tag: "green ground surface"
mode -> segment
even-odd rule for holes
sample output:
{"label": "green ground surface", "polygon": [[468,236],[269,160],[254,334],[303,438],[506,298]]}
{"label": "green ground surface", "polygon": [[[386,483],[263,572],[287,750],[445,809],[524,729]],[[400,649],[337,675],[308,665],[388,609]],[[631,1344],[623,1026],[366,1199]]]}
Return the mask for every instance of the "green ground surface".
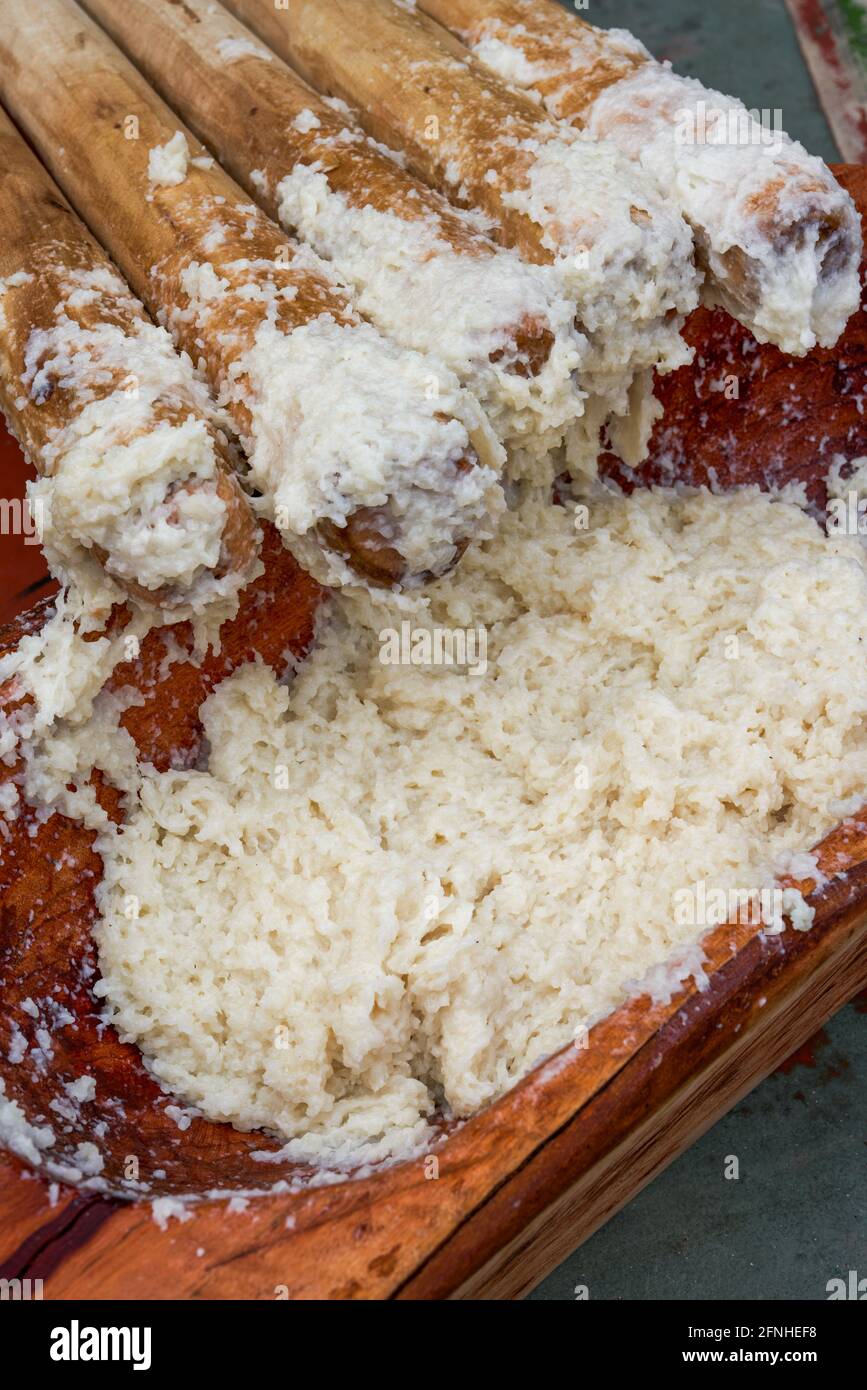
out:
{"label": "green ground surface", "polygon": [[784,0],[626,0],[589,0],[589,8],[579,11],[580,16],[601,27],[622,27],[634,32],[657,58],[669,59],[679,72],[696,78],[717,89],[740,98],[750,108],[781,110],[783,128],[812,152],[828,160],[840,159],[839,153],[803,59]]}
{"label": "green ground surface", "polygon": [[[855,1270],[867,1278],[867,999],[840,1011],[818,1038],[747,1097],[545,1280],[530,1298],[545,1300],[574,1300],[576,1286],[586,1286],[591,1300],[674,1300],[690,1298],[734,1300],[827,1299],[827,1281]],[[732,1155],[738,1160],[738,1179],[726,1179],[725,1172]]]}

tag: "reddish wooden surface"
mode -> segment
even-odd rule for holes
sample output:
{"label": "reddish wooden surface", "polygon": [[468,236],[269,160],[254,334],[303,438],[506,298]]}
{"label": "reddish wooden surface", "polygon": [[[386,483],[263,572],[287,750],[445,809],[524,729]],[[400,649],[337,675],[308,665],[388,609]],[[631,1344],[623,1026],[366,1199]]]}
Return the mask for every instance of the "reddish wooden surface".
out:
{"label": "reddish wooden surface", "polygon": [[[657,381],[656,392],[665,410],[655,429],[648,461],[636,473],[642,484],[678,481],[727,488],[754,481],[767,488],[792,480],[805,481],[809,497],[820,507],[826,502],[824,479],[835,453],[852,458],[864,453],[867,442],[867,313],[862,300],[861,310],[850,320],[843,338],[833,349],[818,349],[801,359],[787,356],[772,346],[760,345],[725,312],[700,309],[691,316],[685,336],[696,348],[695,363]],[[864,215],[867,204],[867,166],[835,166],[835,172],[854,197]],[[738,396],[729,399],[721,386],[735,380]],[[607,470],[623,479],[623,469],[609,456]]]}
{"label": "reddish wooden surface", "polygon": [[[767,940],[747,926],[721,927],[709,940],[711,988],[701,994],[691,985],[664,1007],[635,999],[593,1029],[589,1049],[564,1052],[483,1113],[449,1135],[437,1153],[437,1173],[419,1161],[330,1186],[262,1198],[243,1212],[228,1213],[225,1202],[205,1201],[188,1221],[159,1231],[148,1205],[61,1191],[53,1208],[44,1185],[12,1158],[0,1162],[0,1275],[43,1277],[48,1298],[271,1298],[284,1289],[294,1298],[510,1297],[523,1292],[867,981],[867,825],[849,823],[823,842],[820,862],[833,881],[818,897],[814,930]],[[182,1134],[133,1050],[98,1025],[90,993],[92,893],[101,866],[84,831],[57,815],[41,826],[25,817],[0,851],[0,969],[7,1015],[0,1022],[0,1075],[33,1121],[45,1118],[64,1081],[86,1072],[97,1080],[97,1098],[60,1138],[59,1153],[68,1156],[97,1120],[106,1121],[107,1178],[119,1187],[126,1158],[132,1154],[156,1193],[242,1187],[282,1176],[304,1181],[310,1174],[250,1158],[268,1143],[198,1119]],[[854,400],[867,381],[865,315],[857,315],[838,349],[797,362],[755,344],[725,316],[699,312],[689,328],[701,349],[697,364],[658,385],[668,411],[639,482],[676,476],[696,481],[775,483],[804,477],[817,504],[833,452],[867,453],[867,421]],[[246,597],[244,612],[225,630],[221,657],[199,669],[182,660],[161,675],[164,637],[154,633],[138,661],[116,673],[114,684],[136,684],[146,701],[125,716],[141,751],[160,765],[187,764],[196,757],[200,700],[224,673],[256,652],[279,668],[287,646],[299,654],[309,641],[319,594],[271,537],[267,547],[267,573]],[[36,1024],[20,1003],[50,996],[68,1007],[76,1022],[53,1029],[55,1054],[49,1069],[6,1062],[12,1021],[32,1043]],[[723,366],[743,371],[745,390],[732,402],[711,387]],[[859,169],[844,174],[867,208],[867,174]]]}
{"label": "reddish wooden surface", "polygon": [[[89,988],[97,965],[90,930],[96,911],[93,895],[102,864],[92,848],[93,834],[59,814],[45,821],[29,808],[12,823],[0,848],[0,965],[4,980],[4,1016],[0,1021],[0,1050],[8,1054],[14,1029],[27,1040],[28,1054],[19,1064],[0,1067],[8,1094],[32,1116],[54,1125],[50,1102],[64,1103],[64,1084],[86,1072],[97,1080],[97,1096],[58,1139],[57,1161],[72,1162],[76,1145],[93,1137],[95,1125],[108,1124],[109,1137],[99,1145],[108,1157],[105,1175],[113,1184],[121,1183],[126,1157],[137,1156],[145,1182],[154,1168],[165,1172],[156,1189],[165,1193],[187,1189],[194,1171],[196,1186],[236,1186],[258,1170],[242,1160],[251,1149],[269,1147],[260,1138],[195,1120],[183,1136],[164,1108],[171,1103],[143,1069],[137,1049],[124,1045],[100,1023]],[[138,658],[117,667],[109,684],[114,690],[133,685],[145,698],[125,712],[121,721],[134,738],[141,758],[161,768],[191,766],[198,755],[201,731],[197,711],[211,689],[230,671],[258,656],[283,672],[290,657],[301,657],[309,645],[322,592],[298,567],[269,527],[263,549],[267,572],[246,591],[237,617],[222,628],[220,655],[211,654],[199,665],[176,658],[193,639],[188,623],[148,634]],[[41,1026],[51,1031],[54,1053],[47,1067],[37,1044]],[[50,1022],[59,1007],[75,1017],[75,1023],[58,1029]],[[117,796],[105,786],[102,803],[120,818]],[[37,1020],[22,1005],[25,1000],[46,1001]],[[17,769],[0,764],[0,781],[14,777]]]}
{"label": "reddish wooden surface", "polygon": [[[47,1298],[273,1298],[285,1290],[291,1298],[441,1298],[457,1295],[511,1296],[531,1286],[580,1236],[584,1237],[783,1057],[867,978],[867,828],[861,827],[846,851],[863,866],[834,884],[817,903],[817,924],[811,932],[764,940],[750,927],[720,927],[707,944],[713,984],[706,993],[685,989],[665,1007],[635,999],[592,1031],[589,1049],[563,1053],[449,1138],[439,1153],[436,1178],[419,1161],[334,1187],[258,1200],[246,1212],[231,1214],[223,1203],[208,1202],[186,1223],[160,1232],[142,1204],[107,1204],[80,1194],[55,1211],[34,1196],[43,1186],[15,1178],[12,1163],[0,1170],[0,1200],[19,1213],[22,1193],[28,1212],[0,1243],[0,1275],[45,1279]],[[839,836],[820,855],[825,870],[840,860]]]}

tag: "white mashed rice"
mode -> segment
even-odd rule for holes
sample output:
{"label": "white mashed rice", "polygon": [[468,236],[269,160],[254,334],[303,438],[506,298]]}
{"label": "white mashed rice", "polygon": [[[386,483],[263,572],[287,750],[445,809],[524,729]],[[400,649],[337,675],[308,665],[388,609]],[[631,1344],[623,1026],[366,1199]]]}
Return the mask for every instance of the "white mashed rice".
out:
{"label": "white mashed rice", "polygon": [[[99,843],[106,864],[98,939],[105,1010],[124,1038],[137,1041],[154,1075],[187,1104],[246,1129],[260,1126],[290,1141],[288,1152],[334,1162],[418,1151],[436,1106],[468,1116],[635,991],[636,982],[698,941],[709,924],[682,912],[684,892],[760,890],[773,882],[775,864],[815,843],[867,784],[867,555],[855,538],[829,538],[799,509],[752,490],[723,497],[646,492],[593,498],[587,531],[577,528],[572,510],[531,502],[507,517],[496,541],[472,550],[411,619],[413,627],[484,630],[487,669],[382,664],[380,632],[407,619],[398,609],[335,606],[312,655],[289,684],[253,664],[226,681],[203,707],[210,752],[206,770],[135,773],[124,734],[77,739],[85,765],[95,749],[130,786],[128,822],[120,833],[104,825]],[[70,775],[69,746],[56,737],[57,799]],[[799,925],[809,925],[809,910],[795,894]]]}

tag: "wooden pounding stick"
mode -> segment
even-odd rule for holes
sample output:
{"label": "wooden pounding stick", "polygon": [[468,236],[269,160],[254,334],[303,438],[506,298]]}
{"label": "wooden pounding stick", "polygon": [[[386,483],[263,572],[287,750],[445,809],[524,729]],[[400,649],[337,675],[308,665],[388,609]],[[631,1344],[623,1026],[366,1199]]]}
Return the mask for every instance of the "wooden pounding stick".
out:
{"label": "wooden pounding stick", "polygon": [[[694,227],[699,252],[708,275],[708,301],[720,303],[761,338],[798,354],[816,345],[832,346],[858,302],[857,279],[861,245],[859,222],[851,200],[823,163],[781,135],[774,147],[761,136],[742,104],[672,72],[626,31],[597,29],[553,0],[418,0],[418,7],[458,36],[492,72],[539,97],[552,116],[618,144],[628,156],[651,168]],[[773,312],[778,288],[797,278],[807,279],[798,306]]]}
{"label": "wooden pounding stick", "polygon": [[[351,282],[362,311],[399,344],[440,355],[490,411],[502,437],[520,439],[527,429],[563,428],[582,413],[582,396],[572,380],[585,345],[575,331],[571,311],[549,269],[530,266],[486,237],[476,225],[364,135],[349,109],[328,104],[222,7],[204,0],[189,0],[182,8],[167,0],[132,0],[120,7],[106,0],[83,0],[83,6],[109,33],[187,123],[270,214],[306,240]],[[251,113],[245,121],[226,121],[227,110]]]}
{"label": "wooden pounding stick", "polygon": [[[235,473],[227,445],[192,368],[176,354],[167,333],[153,324],[4,112],[0,108],[0,404],[14,436],[45,483],[34,490],[33,506],[48,509],[41,527],[53,566],[66,578],[83,579],[81,565],[93,553],[126,594],[167,609],[206,599],[245,580],[257,551],[257,526]],[[117,494],[127,480],[109,475],[143,437],[153,448],[143,456],[143,477],[131,476],[132,494]],[[158,532],[179,555],[152,557],[146,584],[142,554]],[[216,558],[196,564],[190,551],[197,538],[216,547]],[[69,472],[85,468],[85,496],[76,500]],[[207,493],[210,502],[198,527],[193,514]],[[115,417],[107,427],[102,419],[104,404]],[[166,464],[154,472],[153,461],[162,452]],[[107,502],[120,514],[105,513]]]}
{"label": "wooden pounding stick", "polygon": [[[465,196],[453,199],[477,207],[496,220],[503,239],[529,261],[542,264],[553,261],[554,251],[543,244],[542,229],[524,211],[504,205],[499,186],[485,178],[502,135],[514,130],[515,139],[531,139],[546,123],[525,99],[506,92],[483,68],[463,63],[422,20],[382,0],[296,0],[286,9],[275,9],[269,0],[227,0],[228,7],[318,90],[352,104],[374,137],[401,150],[420,178],[452,195],[459,186]],[[516,183],[533,163],[530,151],[515,151],[511,156]],[[446,166],[453,157],[454,169],[450,176]]]}
{"label": "wooden pounding stick", "polygon": [[631,383],[654,367],[670,371],[690,357],[678,334],[685,315],[698,302],[691,233],[678,212],[671,211],[650,178],[610,145],[586,140],[550,120],[538,103],[503,85],[439,26],[391,0],[295,0],[286,8],[275,9],[270,0],[228,0],[227,6],[321,92],[351,102],[371,135],[403,152],[412,171],[460,205],[475,208],[490,219],[493,236],[531,262],[556,265],[563,287],[576,304],[578,324],[590,341],[597,379],[590,389],[608,397],[613,413],[627,414]]}
{"label": "wooden pounding stick", "polygon": [[599,94],[653,60],[641,44],[623,29],[602,30],[548,0],[416,0],[418,8],[454,34],[490,68],[518,87],[536,92],[555,117],[580,126]]}
{"label": "wooden pounding stick", "polygon": [[[323,503],[320,511],[319,459],[315,479],[300,501],[307,530],[283,524],[281,507],[298,508],[292,444],[309,413],[307,396],[281,393],[276,371],[289,353],[296,379],[314,346],[327,363],[331,407],[339,409],[349,357],[359,356],[389,400],[397,400],[402,383],[400,354],[360,321],[345,292],[322,262],[287,239],[204,151],[113,44],[71,0],[46,0],[36,12],[25,0],[1,0],[0,15],[0,92],[65,190],[147,304],[197,362],[231,418],[250,459],[253,479],[277,500],[275,519],[302,563],[329,582],[344,582],[356,574],[375,584],[432,578],[425,561],[410,571],[402,518],[390,511],[391,500],[374,480],[375,503],[351,508],[341,489],[340,459],[321,461]],[[406,448],[423,476],[420,496],[439,487],[445,504],[468,496],[467,536],[479,522],[482,470],[462,424],[419,395],[405,406],[422,442],[436,446],[436,473],[430,457],[412,455],[416,434],[382,438],[383,458],[405,460]],[[460,554],[467,537],[449,532],[435,552],[437,565],[447,569]],[[192,155],[178,182],[170,164],[166,175],[165,151],[180,142]],[[353,419],[366,426],[367,401],[360,400]],[[260,410],[262,395],[270,389],[268,416]],[[328,352],[336,339],[332,374]]]}

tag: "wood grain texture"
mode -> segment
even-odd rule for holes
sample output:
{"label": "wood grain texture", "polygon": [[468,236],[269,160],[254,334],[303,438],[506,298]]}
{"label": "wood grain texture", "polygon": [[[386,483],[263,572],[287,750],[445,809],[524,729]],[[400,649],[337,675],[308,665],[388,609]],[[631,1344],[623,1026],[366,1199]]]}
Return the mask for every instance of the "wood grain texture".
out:
{"label": "wood grain texture", "polygon": [[[551,138],[546,116],[534,102],[515,89],[505,87],[444,31],[419,13],[395,6],[388,0],[294,0],[289,8],[274,9],[269,0],[229,0],[228,7],[322,94],[344,100],[356,109],[368,133],[392,148],[400,149],[413,173],[457,204],[482,210],[497,225],[494,234],[528,260],[542,265],[555,259],[551,241],[563,237],[567,256],[575,248],[569,233],[550,220],[545,229],[511,204],[507,192],[527,187],[534,156],[522,144]],[[485,177],[492,167],[502,171],[503,187]],[[588,218],[581,235],[592,245],[592,218]]]}
{"label": "wood grain texture", "polygon": [[[73,212],[60,191],[4,112],[0,109],[0,279],[14,279],[3,291],[0,324],[0,408],[27,456],[44,476],[63,469],[65,454],[57,442],[95,401],[122,400],[136,372],[147,370],[151,355],[139,336],[148,314],[117,279],[111,261]],[[257,531],[248,500],[241,488],[226,440],[200,409],[179,368],[162,379],[165,387],[142,418],[134,417],[114,443],[129,444],[147,430],[198,418],[208,433],[217,469],[215,490],[226,508],[221,553],[213,571],[220,577],[229,572],[249,571],[257,551]],[[79,353],[91,365],[77,379],[50,366],[57,349],[55,334],[60,311],[82,335],[122,334],[127,351],[113,359],[111,350],[79,346]],[[189,590],[169,584],[148,591],[127,574],[119,580],[126,594],[169,605],[189,599]],[[94,544],[95,553],[117,577],[111,556]],[[83,303],[76,302],[73,285],[89,287]],[[200,486],[190,480],[185,486],[194,491]]]}
{"label": "wood grain texture", "polygon": [[[169,0],[134,0],[120,8],[109,0],[83,0],[83,8],[101,25],[165,99],[215,154],[223,167],[278,221],[277,184],[297,164],[319,164],[332,191],[343,193],[350,206],[389,212],[409,222],[431,222],[439,238],[462,254],[485,258],[493,255],[493,244],[430,188],[366,142],[341,139],[356,122],[352,115],[332,108],[290,68],[261,44],[257,56],[250,33],[225,9],[206,0],[190,0],[182,7]],[[252,48],[246,56],[227,63],[218,46],[244,39]],[[247,119],[226,122],[226,111],[245,112]],[[302,113],[313,113],[318,124],[297,122]],[[250,179],[254,169],[265,178]]]}
{"label": "wood grain texture", "polygon": [[532,84],[548,109],[559,119],[581,126],[583,117],[598,97],[610,86],[633,75],[645,60],[632,43],[621,41],[619,34],[597,28],[561,5],[543,0],[421,0],[419,8],[473,50],[483,37],[515,45],[528,63],[544,74]]}
{"label": "wood grain texture", "polygon": [[[457,255],[475,260],[492,258],[495,245],[468,220],[459,216],[446,200],[364,139],[346,140],[347,127],[358,129],[352,114],[334,110],[268,49],[251,44],[251,34],[224,9],[205,0],[188,0],[182,8],[168,0],[129,0],[120,8],[110,0],[82,0],[83,7],[98,21],[230,173],[275,221],[279,222],[279,184],[298,166],[316,166],[331,190],[354,208],[372,208],[413,224],[421,223]],[[514,370],[520,375],[537,375],[549,358],[554,336],[545,321],[527,315],[518,323],[503,323],[503,342],[491,360],[519,354]],[[225,45],[241,41],[251,49],[243,58],[228,62],[221,56]],[[226,121],[226,111],[246,112],[247,120]]]}
{"label": "wood grain texture", "polygon": [[[813,930],[768,938],[746,924],[720,926],[706,940],[709,988],[688,985],[666,1005],[633,999],[592,1030],[588,1047],[568,1049],[538,1069],[494,1105],[444,1137],[432,1164],[418,1161],[339,1183],[261,1198],[242,1212],[229,1212],[226,1201],[203,1201],[188,1221],[157,1228],[149,1205],[60,1192],[52,1208],[44,1185],[11,1157],[0,1162],[0,1276],[44,1277],[46,1298],[442,1299],[519,1297],[867,983],[867,816],[839,826],[819,847],[819,867],[830,881],[819,891],[801,883],[817,909]],[[57,1060],[49,1077],[0,1060],[0,1076],[35,1119],[60,1081],[85,1070],[97,1077],[97,1103],[123,1095],[127,1114],[109,1130],[113,1163],[131,1153],[166,1172],[154,1191],[240,1189],[264,1173],[249,1151],[265,1141],[196,1119],[184,1134],[172,1123],[136,1055],[107,1030],[96,1037],[91,998],[80,968],[91,950],[92,886],[100,867],[83,832],[56,818],[5,848],[0,861],[0,970],[8,1012],[24,1030],[33,1022],[17,1006],[25,994],[57,987],[71,1002],[79,1026],[58,1031]],[[652,480],[673,437],[682,443],[684,476],[702,481],[699,443],[706,459],[720,443],[701,423],[706,403],[699,378],[716,352],[730,352],[751,363],[749,402],[728,402],[714,429],[726,429],[731,483],[802,477],[816,490],[830,460],[807,448],[807,427],[786,417],[792,385],[809,401],[823,393],[822,428],[854,454],[867,452],[865,424],[853,408],[852,385],[836,390],[834,373],[863,360],[865,329],[859,314],[834,354],[817,353],[795,364],[719,316],[698,313],[689,328],[701,350],[691,386],[687,368],[658,388],[671,409],[647,467],[632,482]],[[167,674],[161,635],[117,681],[138,684],[147,698],[125,716],[140,748],[162,765],[188,764],[198,751],[198,704],[217,679],[256,651],[279,667],[287,645],[301,653],[309,640],[320,594],[290,563],[271,537],[266,548],[267,572],[228,631],[221,659],[201,670],[180,659]],[[842,175],[867,208],[866,171],[847,170]],[[22,618],[5,643],[42,621],[37,612]],[[295,1168],[267,1165],[272,1177],[310,1178]],[[9,1050],[1,1021],[0,1058]]]}
{"label": "wood grain texture", "polygon": [[[75,208],[109,252],[132,287],[155,318],[164,318],[178,345],[203,369],[215,397],[231,377],[267,315],[266,305],[243,290],[252,277],[232,268],[249,261],[259,268],[251,279],[261,286],[271,275],[281,287],[295,291],[280,301],[276,321],[287,332],[328,312],[340,323],[355,322],[355,314],[342,290],[309,266],[275,224],[261,214],[96,24],[71,0],[46,0],[38,14],[14,0],[0,0],[0,94]],[[190,158],[211,164],[189,164],[183,181],[175,185],[152,184],[149,174],[151,150],[169,142],[179,130],[186,139]],[[185,287],[184,276],[191,263],[210,263],[227,285],[203,332],[202,316],[191,309],[196,297]],[[245,405],[233,400],[227,407],[241,436],[250,437],[250,415]],[[213,248],[207,238],[217,227],[223,239]]]}
{"label": "wood grain texture", "polygon": [[[222,401],[243,447],[253,459],[261,420],[256,425],[247,402],[253,394],[250,357],[266,324],[287,336],[325,316],[347,329],[360,323],[345,287],[290,240],[219,166],[108,37],[72,0],[44,0],[38,12],[16,0],[0,0],[0,95],[78,213],[103,244],[152,315],[169,329],[176,344],[201,370],[213,397]],[[410,575],[400,543],[400,520],[387,504],[360,506],[340,525],[330,516],[310,525],[316,543],[346,560],[352,570],[379,585],[429,577],[425,565]],[[181,182],[166,184],[150,180],[151,153],[180,135],[186,140],[189,162]],[[218,294],[201,293],[195,266],[210,266],[221,283]],[[480,462],[471,445],[453,465],[456,476]],[[279,423],[288,436],[295,428],[291,399],[285,402]],[[334,390],[348,389],[338,372]]]}

